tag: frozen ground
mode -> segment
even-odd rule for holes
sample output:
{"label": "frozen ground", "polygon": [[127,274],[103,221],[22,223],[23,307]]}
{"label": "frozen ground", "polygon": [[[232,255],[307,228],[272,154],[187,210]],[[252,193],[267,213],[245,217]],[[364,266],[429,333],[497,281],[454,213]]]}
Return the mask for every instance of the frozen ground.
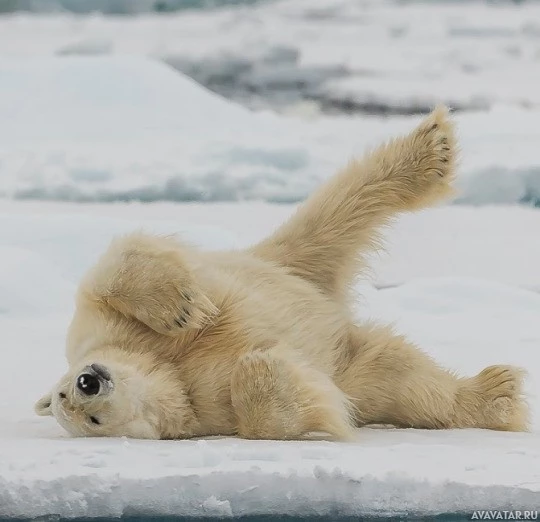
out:
{"label": "frozen ground", "polygon": [[[435,102],[444,101],[462,110],[485,110],[498,104],[539,108],[540,92],[536,87],[540,78],[540,4],[526,0],[519,5],[512,2],[400,2],[381,0],[284,0],[259,2],[237,2],[244,5],[212,10],[190,10],[166,16],[152,14],[133,17],[76,16],[66,13],[37,18],[26,13],[0,17],[0,55],[19,57],[61,55],[129,54],[150,56],[167,62],[218,92],[256,107],[272,106],[289,110],[301,102],[309,101],[318,110],[386,114],[407,114],[428,110]],[[151,1],[95,0],[85,6],[125,5],[150,7]],[[73,0],[47,1],[41,0],[34,5],[42,7],[52,3],[83,4]],[[183,0],[166,0],[161,3],[179,3]],[[206,5],[226,3],[221,0]]]}
{"label": "frozen ground", "polygon": [[[463,149],[458,202],[473,204],[513,204],[540,205],[540,161],[538,156],[540,99],[540,3],[472,2],[428,3],[375,0],[288,0],[251,3],[218,9],[187,10],[166,16],[151,14],[130,17],[82,16],[67,13],[42,16],[20,13],[0,17],[0,197],[85,201],[140,200],[297,202],[348,159],[389,136],[406,131],[433,105],[443,101],[456,109]],[[171,69],[157,66],[163,61],[226,97],[262,111],[252,113],[208,92]],[[96,1],[102,8],[127,5],[124,0]],[[149,10],[150,0],[129,4]],[[282,116],[267,111],[278,108]],[[343,111],[354,117],[336,116]]]}
{"label": "frozen ground", "polygon": [[[258,200],[288,202],[302,200],[315,186],[354,156],[390,137],[411,130],[421,117],[322,117],[308,120],[281,116],[267,111],[254,113],[207,90],[188,78],[161,63],[134,57],[82,57],[0,58],[0,196],[7,198],[100,201],[128,200],[223,201]],[[488,112],[456,113],[462,156],[458,182],[460,191],[457,201],[476,205],[509,203],[540,204],[540,169],[538,112],[510,105],[500,105]]]}
{"label": "frozen ground", "polygon": [[64,517],[149,514],[170,514],[227,516],[258,512],[317,514],[335,511],[350,515],[469,513],[475,509],[540,509],[540,321],[540,295],[529,289],[539,287],[540,252],[536,239],[540,223],[539,211],[519,208],[442,208],[403,219],[389,232],[390,254],[376,260],[373,281],[378,285],[403,284],[380,290],[369,284],[359,285],[359,316],[394,322],[397,327],[446,365],[468,375],[492,363],[513,363],[528,368],[527,391],[533,414],[531,433],[517,434],[473,430],[441,431],[361,429],[356,444],[251,442],[232,439],[154,442],[107,439],[69,439],[52,419],[33,417],[32,404],[64,370],[63,337],[69,318],[76,281],[114,234],[140,227],[157,232],[179,231],[205,248],[240,247],[259,238],[286,217],[294,208],[259,203],[208,205],[137,204],[81,205],[3,201],[0,206],[0,327],[2,331],[3,362],[0,389],[0,517],[56,514]]}

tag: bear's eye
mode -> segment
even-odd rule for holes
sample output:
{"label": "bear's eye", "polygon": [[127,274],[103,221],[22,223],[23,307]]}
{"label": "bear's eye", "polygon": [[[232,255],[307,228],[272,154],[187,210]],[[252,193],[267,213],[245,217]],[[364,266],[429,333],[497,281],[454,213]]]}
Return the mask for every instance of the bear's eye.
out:
{"label": "bear's eye", "polygon": [[89,418],[92,423],[98,425],[100,424],[99,420],[95,417],[94,416],[90,416]]}

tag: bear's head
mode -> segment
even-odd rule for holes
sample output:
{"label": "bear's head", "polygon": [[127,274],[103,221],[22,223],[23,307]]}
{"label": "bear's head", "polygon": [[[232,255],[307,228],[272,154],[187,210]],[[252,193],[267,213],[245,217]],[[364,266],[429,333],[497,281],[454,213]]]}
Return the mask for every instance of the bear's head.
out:
{"label": "bear's head", "polygon": [[165,366],[158,367],[145,357],[116,352],[113,346],[92,355],[92,358],[82,362],[70,370],[57,384],[50,393],[41,398],[35,405],[37,415],[52,415],[64,429],[74,436],[123,436],[143,439],[182,438],[190,435],[193,431],[196,420],[183,386],[177,375]]}

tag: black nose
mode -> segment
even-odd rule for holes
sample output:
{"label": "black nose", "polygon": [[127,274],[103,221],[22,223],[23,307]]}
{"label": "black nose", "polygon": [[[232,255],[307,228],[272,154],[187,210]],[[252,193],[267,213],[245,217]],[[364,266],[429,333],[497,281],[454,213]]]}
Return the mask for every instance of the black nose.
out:
{"label": "black nose", "polygon": [[98,394],[100,390],[100,384],[99,380],[96,376],[86,373],[79,376],[77,380],[77,388],[84,394],[89,396]]}

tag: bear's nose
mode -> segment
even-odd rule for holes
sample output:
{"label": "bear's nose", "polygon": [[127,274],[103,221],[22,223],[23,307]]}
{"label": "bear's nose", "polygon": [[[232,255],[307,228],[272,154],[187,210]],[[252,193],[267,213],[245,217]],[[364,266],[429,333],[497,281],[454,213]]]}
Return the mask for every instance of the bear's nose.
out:
{"label": "bear's nose", "polygon": [[100,384],[99,379],[95,376],[88,373],[84,373],[78,377],[77,382],[77,388],[84,394],[89,396],[98,394],[100,390]]}

